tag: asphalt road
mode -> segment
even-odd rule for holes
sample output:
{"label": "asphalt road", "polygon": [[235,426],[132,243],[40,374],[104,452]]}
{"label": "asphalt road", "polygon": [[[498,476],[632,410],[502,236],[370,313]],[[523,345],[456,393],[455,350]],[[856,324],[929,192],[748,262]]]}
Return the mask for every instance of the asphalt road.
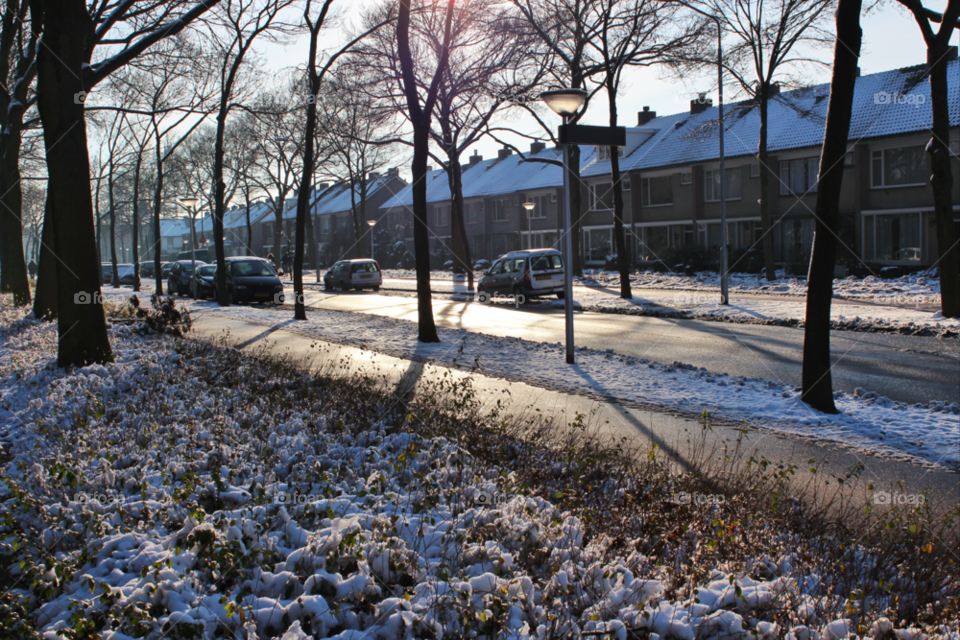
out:
{"label": "asphalt road", "polygon": [[[575,316],[576,345],[599,349],[612,349],[619,353],[664,363],[677,361],[732,375],[778,380],[794,386],[800,386],[803,330],[796,328],[578,312]],[[960,402],[960,340],[856,332],[834,331],[831,340],[834,387],[851,394],[859,387],[905,403],[926,403],[932,400]],[[543,342],[564,342],[564,322],[562,309],[528,308],[434,299],[434,314],[438,325],[497,336],[508,336]],[[319,308],[372,314],[413,321],[417,319],[416,299],[356,292],[331,294],[314,290],[308,294],[308,304]]]}

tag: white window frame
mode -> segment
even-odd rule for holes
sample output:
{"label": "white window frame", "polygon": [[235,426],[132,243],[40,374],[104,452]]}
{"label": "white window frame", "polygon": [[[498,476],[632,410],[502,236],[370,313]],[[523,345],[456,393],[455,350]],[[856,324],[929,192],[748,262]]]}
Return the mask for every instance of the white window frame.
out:
{"label": "white window frame", "polygon": [[481,201],[464,204],[464,224],[477,224],[479,221],[479,216],[475,215],[472,220],[468,217],[468,212],[471,211],[471,207],[477,207],[478,210],[474,210],[475,214],[478,213],[482,216],[484,209],[484,203],[481,199]]}
{"label": "white window frame", "polygon": [[760,177],[760,163],[752,163],[750,166],[750,178],[756,178]]}
{"label": "white window frame", "polygon": [[[492,218],[493,222],[508,222],[510,218],[507,206],[507,201],[504,197],[500,199],[493,199],[493,205]],[[497,216],[499,213],[502,217]]]}
{"label": "white window frame", "polygon": [[557,201],[557,194],[555,193],[551,193],[550,196],[550,202],[552,203],[556,203]]}
{"label": "white window frame", "polygon": [[[779,183],[779,196],[799,196],[816,194],[818,190],[819,170],[820,157],[816,156],[804,156],[806,157],[780,160],[778,177]],[[802,193],[796,193],[791,189],[792,176],[790,176],[790,163],[800,160],[804,161],[805,172],[810,166],[810,161],[815,160],[817,165],[817,174],[814,178],[813,186],[810,185],[810,175],[806,176],[805,189]],[[785,170],[787,173],[787,179],[782,178]]]}
{"label": "white window frame", "polygon": [[[599,145],[596,147],[597,151],[597,159],[600,161],[608,161],[611,159],[609,149],[610,151],[610,146],[601,146]],[[625,148],[622,146],[618,146],[618,158],[623,159],[625,156]]]}
{"label": "white window frame", "polygon": [[599,183],[594,183],[589,186],[590,211],[614,211],[613,205],[612,203],[610,208],[598,208],[597,205],[599,200],[596,196],[596,188],[602,186],[610,190],[612,196],[613,182],[601,182]]}
{"label": "white window frame", "polygon": [[[714,173],[719,173],[719,168],[715,169],[704,171],[704,203],[720,203],[719,193],[715,199],[707,199],[708,190],[707,185],[710,185],[710,189],[712,192],[712,178]],[[725,200],[728,202],[742,200],[742,194],[743,186],[741,182],[740,189],[740,195],[736,197],[730,197],[729,192]],[[727,172],[736,172],[741,170],[740,167],[725,168]]]}
{"label": "white window frame", "polygon": [[621,179],[622,189],[623,192],[627,192],[631,191],[631,179],[629,175]]}
{"label": "white window frame", "polygon": [[444,227],[450,225],[451,209],[451,205],[433,205],[434,215],[434,227]]}
{"label": "white window frame", "polygon": [[[641,184],[642,206],[646,208],[669,207],[674,205],[672,187],[672,176],[668,175],[669,176],[657,176],[645,177],[641,179]],[[649,181],[653,178],[668,178],[671,182],[671,201],[668,203],[650,204],[650,196]]]}
{"label": "white window frame", "polygon": [[525,211],[528,220],[534,220],[545,219],[547,215],[546,211],[547,195],[538,195],[534,196],[530,196],[528,200],[536,205],[532,211]]}
{"label": "white window frame", "polygon": [[899,147],[890,147],[882,149],[871,150],[870,161],[870,190],[911,188],[926,186],[928,182],[915,183],[896,185],[875,184],[875,174],[874,170],[875,162],[878,153],[880,156],[881,167],[880,176],[882,182],[885,171],[885,154],[888,151],[910,147],[923,147],[922,143],[917,145],[906,145]]}
{"label": "white window frame", "polygon": [[689,185],[693,184],[693,172],[681,172],[680,177],[680,185]]}

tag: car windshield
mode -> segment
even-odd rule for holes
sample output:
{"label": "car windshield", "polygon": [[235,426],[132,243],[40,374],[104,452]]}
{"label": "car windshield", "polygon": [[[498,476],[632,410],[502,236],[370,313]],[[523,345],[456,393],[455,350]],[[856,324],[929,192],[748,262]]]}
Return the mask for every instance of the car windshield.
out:
{"label": "car windshield", "polygon": [[181,263],[181,267],[183,272],[186,273],[192,273],[193,269],[193,264],[191,263]]}
{"label": "car windshield", "polygon": [[562,266],[560,255],[545,255],[537,257],[533,261],[532,270],[537,270],[560,269]]}
{"label": "car windshield", "polygon": [[256,261],[246,261],[244,262],[234,262],[231,267],[231,271],[234,276],[252,277],[259,276],[276,276],[273,270],[266,262]]}
{"label": "car windshield", "polygon": [[215,273],[216,267],[215,265],[204,265],[198,269],[198,275],[203,276],[211,275]]}

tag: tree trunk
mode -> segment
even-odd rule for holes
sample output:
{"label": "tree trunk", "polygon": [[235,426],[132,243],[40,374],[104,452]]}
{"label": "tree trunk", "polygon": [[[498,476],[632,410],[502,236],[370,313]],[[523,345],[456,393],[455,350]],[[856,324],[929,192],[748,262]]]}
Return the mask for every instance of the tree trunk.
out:
{"label": "tree trunk", "polygon": [[56,243],[55,224],[52,215],[51,191],[48,185],[44,214],[44,220],[42,230],[42,237],[39,255],[37,278],[34,302],[34,318],[51,321],[57,318],[57,268],[54,247]]}
{"label": "tree trunk", "polygon": [[139,256],[140,233],[139,210],[139,194],[141,171],[141,154],[138,152],[137,163],[135,170],[132,209],[132,261],[134,269],[134,275],[133,292],[139,292],[141,288]]}
{"label": "tree trunk", "polygon": [[117,263],[118,263],[116,248],[116,214],[114,200],[114,179],[113,163],[111,159],[108,181],[108,192],[110,219],[109,223],[110,231],[110,245],[112,272],[111,284],[115,288],[120,287]]}
{"label": "tree trunk", "polygon": [[830,350],[830,315],[838,236],[840,231],[840,200],[843,175],[843,160],[846,155],[862,35],[860,24],[861,0],[839,0],[836,16],[837,38],[825,134],[821,158],[816,207],[816,226],[809,272],[804,337],[802,379],[802,399],[813,408],[829,414],[838,413],[833,397]]}
{"label": "tree trunk", "polygon": [[414,122],[413,158],[412,163],[413,226],[417,288],[419,342],[432,343],[440,342],[433,314],[430,278],[431,272],[429,244],[429,232],[427,222],[427,191],[426,186],[429,134],[429,124],[424,122]]}
{"label": "tree trunk", "polygon": [[164,180],[162,151],[159,136],[156,136],[156,167],[157,175],[154,193],[152,222],[154,235],[154,251],[155,295],[163,295],[162,268],[162,252],[161,219],[163,186]]}
{"label": "tree trunk", "polygon": [[448,180],[451,197],[451,238],[454,268],[454,273],[466,274],[468,281],[468,290],[472,293],[474,288],[472,264],[469,245],[465,225],[463,187],[459,151],[452,144],[448,154]]}
{"label": "tree trunk", "polygon": [[[941,306],[943,317],[960,318],[960,254],[953,219],[955,215],[952,205],[952,195],[953,181],[950,152],[947,143],[950,134],[947,68],[948,59],[947,54],[949,38],[937,38],[934,46],[928,49],[928,65],[930,69],[930,84],[933,122],[932,127],[932,137],[927,146],[932,172],[931,184],[934,198],[937,249],[941,288]],[[950,26],[942,26],[946,31],[950,32]]]}
{"label": "tree trunk", "polygon": [[94,29],[83,0],[61,0],[54,4],[46,0],[34,0],[31,7],[34,19],[42,23],[44,46],[38,50],[38,108],[42,122],[51,200],[51,217],[54,222],[55,237],[58,326],[58,365],[62,367],[111,362],[113,357],[108,338],[104,310],[99,298],[101,270],[96,260],[93,213],[90,191],[90,174],[83,102],[75,98],[84,88],[81,80],[85,59],[86,40]]}
{"label": "tree trunk", "polygon": [[[771,229],[769,188],[771,171],[769,167],[768,138],[769,124],[768,117],[769,95],[769,83],[763,83],[760,88],[758,97],[760,116],[760,126],[758,156],[758,161],[760,168],[760,213],[762,232],[762,247],[766,280],[771,281],[776,280],[776,269],[774,260],[773,239]],[[721,176],[721,180],[726,180],[725,176]]]}
{"label": "tree trunk", "polygon": [[29,279],[23,250],[22,199],[21,175],[19,161],[23,105],[26,101],[26,88],[21,86],[25,81],[19,77],[14,87],[14,104],[5,99],[6,105],[0,105],[5,110],[0,119],[2,126],[0,133],[0,226],[0,292],[13,294],[15,306],[28,306],[31,301]]}

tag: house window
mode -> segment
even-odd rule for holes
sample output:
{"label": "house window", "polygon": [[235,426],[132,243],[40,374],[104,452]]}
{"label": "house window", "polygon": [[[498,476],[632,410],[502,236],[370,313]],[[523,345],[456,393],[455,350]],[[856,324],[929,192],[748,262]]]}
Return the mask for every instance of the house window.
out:
{"label": "house window", "polygon": [[904,214],[868,215],[863,216],[864,252],[866,260],[906,262],[919,262],[921,258],[921,217],[919,213],[902,213]]}
{"label": "house window", "polygon": [[339,218],[336,216],[331,216],[329,217],[330,225],[330,230],[333,232],[337,231]]}
{"label": "house window", "polygon": [[[718,202],[720,199],[720,173],[718,170],[704,171],[705,186],[704,197],[704,202]],[[726,200],[737,200],[741,198],[741,173],[739,168],[726,169],[726,192],[725,194]]]}
{"label": "house window", "polygon": [[505,222],[509,220],[509,216],[507,206],[507,201],[503,199],[492,200],[493,208],[493,222]]}
{"label": "house window", "polygon": [[694,226],[690,224],[673,224],[671,225],[655,225],[638,227],[636,232],[638,257],[643,260],[660,260],[668,249],[694,245]]}
{"label": "house window", "polygon": [[546,232],[521,232],[521,249],[529,249],[552,248],[556,241],[556,232],[544,231]]}
{"label": "house window", "polygon": [[750,178],[758,178],[760,175],[760,167],[759,163],[755,163],[750,165]]}
{"label": "house window", "polygon": [[607,256],[612,254],[613,249],[612,238],[613,228],[601,228],[599,229],[584,229],[583,233],[584,241],[584,253],[586,262],[601,263],[605,261]]}
{"label": "house window", "polygon": [[819,168],[819,157],[814,157],[780,161],[780,195],[803,195],[816,192]]}
{"label": "house window", "polygon": [[629,175],[621,180],[622,188],[623,192],[629,192],[631,189],[631,181],[629,177]]}
{"label": "house window", "polygon": [[923,145],[873,151],[871,157],[871,183],[873,188],[907,186],[918,186],[927,184],[930,173],[927,165],[925,149]]}
{"label": "house window", "polygon": [[[598,160],[602,161],[611,159],[610,148],[609,146],[597,146],[597,152]],[[618,158],[624,158],[624,147],[618,146],[617,148]]]}
{"label": "house window", "polygon": [[672,180],[672,176],[667,176],[644,178],[642,180],[642,186],[643,206],[656,206],[669,205],[673,203]]}
{"label": "house window", "polygon": [[464,224],[476,224],[483,212],[483,201],[467,203],[464,206]]}
{"label": "house window", "polygon": [[442,227],[450,225],[450,205],[434,206],[434,223],[435,227]]}
{"label": "house window", "polygon": [[604,183],[594,184],[590,186],[590,202],[592,210],[613,210],[614,206],[613,184],[609,183]]}
{"label": "house window", "polygon": [[548,196],[543,195],[529,197],[529,202],[536,204],[533,210],[527,212],[528,219],[542,219],[547,217],[546,207],[548,200]]}
{"label": "house window", "polygon": [[322,235],[330,232],[330,216],[322,216],[320,224]]}
{"label": "house window", "polygon": [[680,183],[683,185],[687,185],[692,184],[693,180],[692,179],[692,172],[685,172],[680,174]]}

